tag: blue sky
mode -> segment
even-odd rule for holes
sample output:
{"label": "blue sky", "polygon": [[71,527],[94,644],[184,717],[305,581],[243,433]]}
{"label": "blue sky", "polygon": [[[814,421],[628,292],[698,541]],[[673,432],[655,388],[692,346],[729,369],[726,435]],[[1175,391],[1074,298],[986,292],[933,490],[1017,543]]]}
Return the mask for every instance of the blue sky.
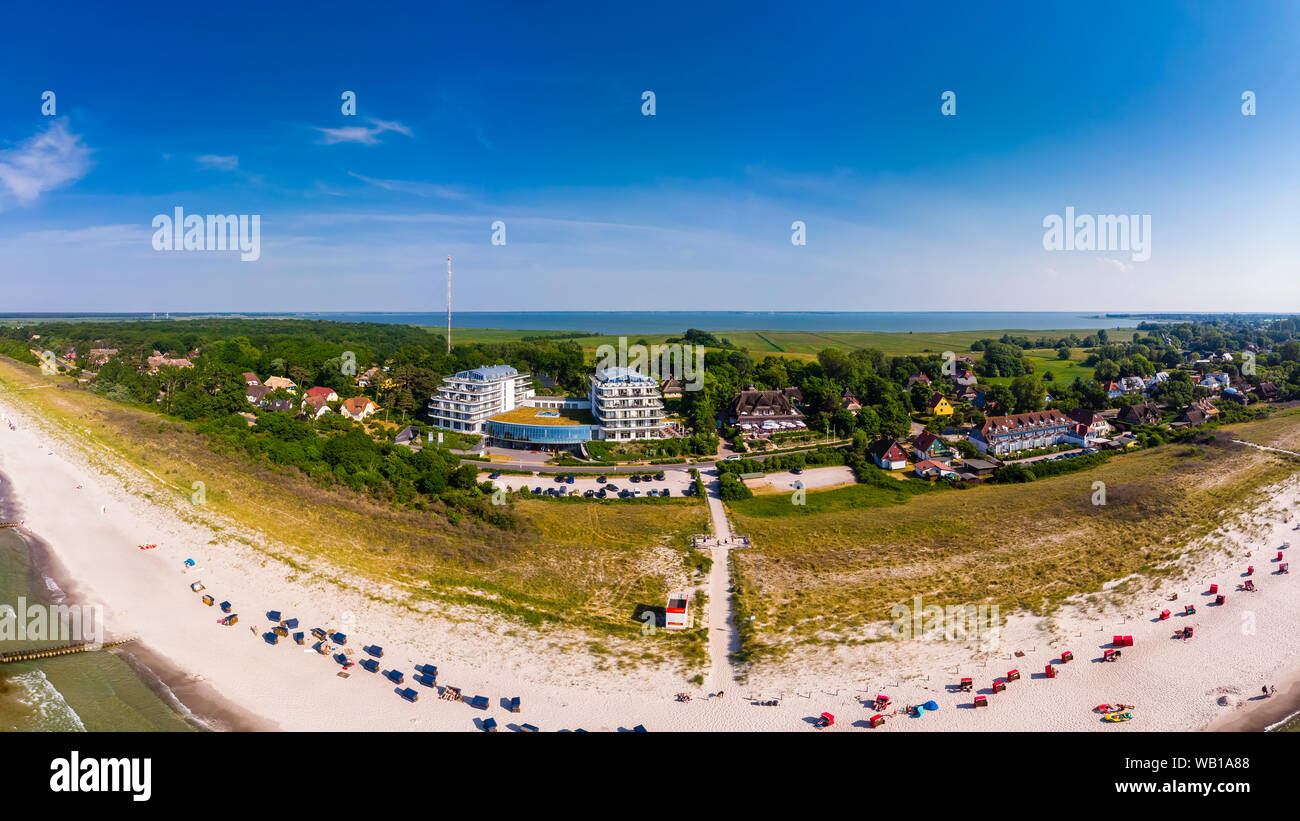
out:
{"label": "blue sky", "polygon": [[[136,13],[107,4],[40,4],[8,9],[0,46],[0,311],[438,310],[444,305],[443,258],[454,255],[458,309],[1161,310],[1300,310],[1300,3],[1200,3],[950,4],[689,4],[675,12],[617,3],[314,4],[290,11],[275,3],[167,4]],[[189,214],[259,214],[261,259],[242,263],[236,253],[154,251],[152,219],[179,206]],[[1142,263],[1123,251],[1045,251],[1043,219],[1070,206],[1085,214],[1151,214],[1151,257]],[[345,89],[357,93],[357,116],[340,113]],[[942,92],[956,92],[957,115],[940,114]],[[790,243],[795,219],[807,224],[807,245]],[[55,117],[40,113],[45,90],[57,93]],[[656,93],[656,116],[640,113],[645,89]],[[1245,90],[1256,93],[1257,115],[1240,113]],[[495,220],[506,223],[506,245],[490,243]]]}

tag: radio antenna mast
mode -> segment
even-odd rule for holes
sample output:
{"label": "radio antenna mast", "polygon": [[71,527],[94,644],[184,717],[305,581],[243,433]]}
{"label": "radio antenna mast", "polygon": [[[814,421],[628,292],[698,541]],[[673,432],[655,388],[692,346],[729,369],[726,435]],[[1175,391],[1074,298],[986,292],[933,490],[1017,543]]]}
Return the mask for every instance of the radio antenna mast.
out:
{"label": "radio antenna mast", "polygon": [[446,350],[447,354],[451,354],[451,298],[452,276],[452,259],[450,255],[447,256],[447,323]]}

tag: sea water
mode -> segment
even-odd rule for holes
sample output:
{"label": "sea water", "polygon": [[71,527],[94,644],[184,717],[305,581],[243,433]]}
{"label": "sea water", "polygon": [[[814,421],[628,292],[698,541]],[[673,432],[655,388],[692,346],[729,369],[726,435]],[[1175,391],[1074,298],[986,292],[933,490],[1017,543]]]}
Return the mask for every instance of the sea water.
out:
{"label": "sea water", "polygon": [[[0,731],[188,731],[194,728],[121,657],[110,651],[93,651],[32,661],[0,665]],[[34,569],[25,539],[11,528],[0,530],[0,605],[16,606],[19,596],[30,602],[56,603],[64,596],[55,581]],[[43,646],[50,642],[6,641],[0,644],[0,651],[9,652]]]}

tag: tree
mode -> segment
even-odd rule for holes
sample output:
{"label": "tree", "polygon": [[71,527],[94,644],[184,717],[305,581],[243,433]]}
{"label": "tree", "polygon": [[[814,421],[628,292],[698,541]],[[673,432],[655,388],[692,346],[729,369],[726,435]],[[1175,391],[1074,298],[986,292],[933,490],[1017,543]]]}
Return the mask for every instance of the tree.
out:
{"label": "tree", "polygon": [[1015,378],[1011,383],[1010,391],[1014,398],[1015,408],[1016,413],[1021,413],[1042,410],[1044,402],[1044,389],[1042,383],[1036,376],[1024,375]]}
{"label": "tree", "polygon": [[1099,382],[1108,382],[1117,379],[1120,375],[1120,370],[1118,365],[1114,361],[1107,359],[1103,359],[1096,364],[1094,371],[1094,378]]}

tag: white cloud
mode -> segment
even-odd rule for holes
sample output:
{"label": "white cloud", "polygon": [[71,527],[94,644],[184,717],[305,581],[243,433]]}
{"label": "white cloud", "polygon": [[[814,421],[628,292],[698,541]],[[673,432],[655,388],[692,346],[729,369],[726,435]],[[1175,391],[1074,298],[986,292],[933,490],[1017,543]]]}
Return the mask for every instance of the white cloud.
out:
{"label": "white cloud", "polygon": [[350,126],[338,128],[330,128],[316,127],[324,136],[320,142],[327,144],[332,144],[348,142],[372,145],[381,143],[377,136],[389,130],[410,137],[414,135],[409,128],[397,121],[385,121],[370,119],[374,127]]}
{"label": "white cloud", "polygon": [[76,181],[86,175],[91,167],[90,152],[79,136],[68,131],[66,118],[54,122],[44,131],[29,138],[15,148],[0,150],[0,206],[10,197],[22,205],[31,205],[45,192]]}
{"label": "white cloud", "polygon": [[1131,264],[1114,258],[1106,257],[1102,260],[1112,266],[1122,273],[1129,273],[1133,271],[1135,267]]}
{"label": "white cloud", "polygon": [[209,168],[227,171],[234,171],[238,169],[239,160],[237,155],[231,155],[227,156],[207,154],[198,156],[196,160],[200,165]]}
{"label": "white cloud", "polygon": [[386,190],[414,194],[418,196],[460,200],[465,199],[467,195],[456,187],[427,182],[371,178],[349,171],[348,175],[354,178]]}

